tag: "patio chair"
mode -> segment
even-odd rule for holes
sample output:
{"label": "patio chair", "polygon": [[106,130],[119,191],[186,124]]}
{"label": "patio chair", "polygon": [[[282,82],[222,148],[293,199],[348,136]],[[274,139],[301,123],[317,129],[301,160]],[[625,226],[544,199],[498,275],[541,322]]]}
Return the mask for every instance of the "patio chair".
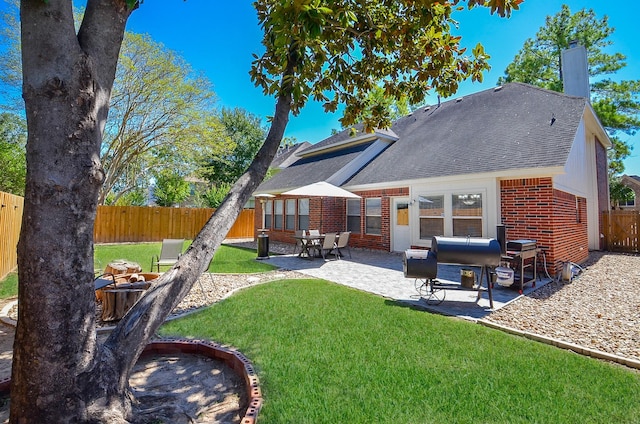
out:
{"label": "patio chair", "polygon": [[157,268],[157,272],[160,272],[160,266],[172,266],[177,262],[179,258],[182,253],[182,249],[184,241],[184,239],[164,239],[162,243],[161,253],[152,257],[151,266],[152,273],[155,265]]}
{"label": "patio chair", "polygon": [[311,240],[310,242],[315,246],[319,246],[320,245],[319,236],[320,238],[320,233],[318,229],[312,230],[311,228],[308,232],[310,237],[318,237],[318,239]]}
{"label": "patio chair", "polygon": [[346,231],[348,232],[341,232],[336,243],[335,249],[337,250],[339,257],[343,256],[341,249],[345,248],[347,249],[349,254],[349,258],[351,258],[350,248],[348,244],[349,236],[350,236],[350,232]]}
{"label": "patio chair", "polygon": [[326,233],[322,244],[319,244],[313,247],[317,250],[326,261],[326,256],[332,252],[333,252],[337,260],[338,258],[338,254],[335,248],[336,233]]}

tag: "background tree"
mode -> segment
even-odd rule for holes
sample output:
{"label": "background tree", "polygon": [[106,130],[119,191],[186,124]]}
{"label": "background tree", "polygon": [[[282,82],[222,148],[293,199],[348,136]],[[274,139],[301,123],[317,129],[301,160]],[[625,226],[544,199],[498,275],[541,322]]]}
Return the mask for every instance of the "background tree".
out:
{"label": "background tree", "polygon": [[26,173],[25,147],[27,135],[26,124],[23,119],[14,114],[8,113],[0,113],[0,191],[2,191],[21,196],[23,196],[24,192]]}
{"label": "background tree", "polygon": [[231,184],[225,183],[221,183],[216,185],[212,186],[201,194],[201,199],[205,206],[212,208],[217,208],[223,203],[224,199],[229,192],[231,188]]}
{"label": "background tree", "polygon": [[230,184],[236,181],[246,170],[253,160],[264,140],[265,131],[261,126],[261,119],[241,108],[223,108],[218,115],[222,130],[219,134],[221,138],[220,145],[226,146],[211,157],[205,159],[199,173],[214,185]]}
{"label": "background tree", "polygon": [[[221,139],[212,133],[220,129],[214,107],[215,95],[207,78],[194,72],[181,56],[154,41],[147,35],[126,32],[118,64],[116,81],[112,90],[111,108],[104,135],[101,158],[106,177],[100,193],[99,203],[126,204],[138,200],[140,196],[131,192],[148,189],[150,172],[159,172],[162,167],[179,169],[184,173],[194,172],[203,155],[212,155],[221,151],[225,146],[214,146]],[[23,108],[20,90],[22,79],[20,59],[19,23],[16,18],[18,6],[16,0],[9,0],[7,11],[2,14],[2,32],[6,37],[3,47],[5,59],[0,66],[0,93],[6,98],[3,107],[8,110],[17,110],[16,105]],[[78,23],[82,18],[82,13],[75,13],[75,19]],[[166,154],[169,149],[179,153],[172,156]]]}
{"label": "background tree", "polygon": [[[155,42],[147,35],[142,35],[126,32],[112,95],[110,114],[105,131],[101,157],[106,172],[105,181],[101,189],[99,202],[103,204],[108,193],[114,193],[116,202],[119,196],[148,183],[140,180],[147,178],[150,173],[160,173],[162,168],[179,169],[185,174],[195,171],[199,156],[213,150],[210,134],[212,128],[217,128],[213,106],[214,95],[209,81],[203,76],[195,74],[189,65],[178,55]],[[175,155],[168,155],[169,150]]]}
{"label": "background tree", "polygon": [[411,104],[406,96],[401,96],[397,98],[387,96],[385,90],[382,86],[375,86],[369,93],[360,116],[355,119],[355,122],[359,122],[364,121],[366,116],[372,115],[375,113],[373,109],[382,107],[387,109],[391,122],[409,114],[413,110],[415,110],[416,106]]}
{"label": "background tree", "polygon": [[606,15],[600,20],[592,9],[582,9],[572,14],[567,5],[562,5],[560,12],[553,16],[548,16],[544,25],[538,31],[535,38],[526,40],[525,44],[505,70],[505,76],[500,78],[499,83],[515,81],[527,83],[559,92],[563,91],[561,67],[561,52],[569,47],[570,42],[576,40],[587,49],[591,86],[591,103],[598,117],[610,136],[614,146],[609,152],[609,174],[612,196],[621,191],[612,188],[616,176],[625,171],[623,161],[631,152],[632,146],[620,138],[623,134],[634,135],[640,126],[640,80],[630,81],[615,81],[608,77],[626,66],[625,56],[620,53],[607,53],[612,42],[609,38],[615,29],[610,27]]}
{"label": "background tree", "polygon": [[[360,2],[330,3],[331,8],[318,1],[292,1],[259,0],[254,3],[264,32],[265,53],[256,59],[251,74],[254,81],[277,100],[267,137],[246,172],[237,180],[223,202],[174,267],[164,273],[125,316],[102,344],[97,340],[93,276],[93,225],[104,173],[98,158],[106,121],[119,51],[128,17],[139,2],[132,0],[89,0],[79,31],[75,31],[71,0],[45,1],[21,0],[21,33],[23,90],[28,126],[25,207],[18,250],[19,306],[11,385],[10,422],[94,422],[123,423],[132,413],[131,394],[128,389],[129,374],[146,343],[203,272],[246,203],[266,173],[282,139],[290,112],[298,113],[310,95],[327,102],[327,109],[334,109],[334,102],[346,102],[345,124],[354,119],[374,81],[384,80],[388,94],[396,96],[405,91],[416,104],[431,87],[443,96],[456,90],[458,82],[467,77],[478,79],[488,64],[480,46],[475,48],[475,57],[466,57],[459,38],[450,36],[452,3],[438,4],[430,1]],[[499,13],[506,13],[521,0],[466,0],[468,5],[488,5]],[[384,114],[367,118],[367,127],[380,127],[390,119]]]}
{"label": "background tree", "polygon": [[219,148],[209,156],[201,157],[200,166],[196,173],[208,181],[209,185],[207,190],[199,194],[200,198],[208,207],[217,208],[222,202],[232,185],[247,169],[253,160],[264,140],[265,132],[261,125],[261,119],[241,108],[224,108],[217,114],[221,130],[215,136],[219,138],[216,144]]}
{"label": "background tree", "polygon": [[116,199],[116,195],[110,193],[107,197],[105,201],[105,205],[124,206],[144,206],[148,205],[150,199],[148,185],[143,187],[138,187],[125,193],[120,195]]}
{"label": "background tree", "polygon": [[155,198],[155,202],[160,206],[171,207],[183,201],[189,197],[190,193],[190,184],[185,180],[183,175],[173,170],[167,169],[163,169],[163,170],[155,174],[155,186],[153,192]]}
{"label": "background tree", "polygon": [[610,195],[612,202],[612,208],[616,208],[620,206],[620,205],[624,205],[628,202],[634,200],[637,202],[634,191],[629,187],[623,184],[621,180],[623,178],[620,176],[613,176],[610,180]]}

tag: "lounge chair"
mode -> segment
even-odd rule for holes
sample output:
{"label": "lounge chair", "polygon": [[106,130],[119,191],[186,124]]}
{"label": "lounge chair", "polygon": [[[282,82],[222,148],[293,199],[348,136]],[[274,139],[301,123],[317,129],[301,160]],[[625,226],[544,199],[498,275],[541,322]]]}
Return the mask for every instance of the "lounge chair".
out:
{"label": "lounge chair", "polygon": [[340,257],[343,256],[341,249],[345,248],[347,249],[349,254],[349,258],[351,258],[350,248],[348,244],[349,236],[350,236],[350,232],[341,232],[336,243],[335,249],[336,249]]}
{"label": "lounge chair", "polygon": [[336,233],[326,233],[324,239],[322,243],[313,247],[320,253],[322,257],[326,260],[326,256],[332,252],[333,252],[337,260],[338,256],[337,250],[334,250],[336,245],[335,243],[336,237]]}
{"label": "lounge chair", "polygon": [[155,265],[157,268],[157,272],[160,272],[160,266],[171,266],[175,264],[178,260],[182,252],[183,244],[185,239],[164,239],[162,243],[161,253],[152,257],[151,266],[152,273]]}

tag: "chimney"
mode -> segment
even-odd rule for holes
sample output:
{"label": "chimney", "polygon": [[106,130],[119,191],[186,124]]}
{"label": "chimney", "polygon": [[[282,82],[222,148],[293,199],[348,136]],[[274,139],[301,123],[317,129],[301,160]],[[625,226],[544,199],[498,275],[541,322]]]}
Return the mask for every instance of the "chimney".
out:
{"label": "chimney", "polygon": [[584,97],[590,102],[590,90],[588,68],[587,52],[585,47],[577,43],[577,41],[571,41],[568,49],[562,51],[561,55],[562,75],[563,85],[565,94],[573,96]]}

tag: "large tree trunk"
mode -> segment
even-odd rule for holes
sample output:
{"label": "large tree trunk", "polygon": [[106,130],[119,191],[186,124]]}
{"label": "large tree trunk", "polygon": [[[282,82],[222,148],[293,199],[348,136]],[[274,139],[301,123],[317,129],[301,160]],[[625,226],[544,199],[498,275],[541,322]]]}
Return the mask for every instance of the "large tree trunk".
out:
{"label": "large tree trunk", "polygon": [[[77,36],[74,31],[71,1],[21,0],[23,71],[23,95],[26,106],[28,130],[25,208],[18,250],[19,280],[19,313],[14,350],[10,423],[74,422],[124,423],[132,411],[128,380],[132,368],[147,342],[175,306],[181,301],[204,271],[251,194],[262,180],[283,136],[291,106],[290,86],[282,87],[268,136],[249,169],[236,183],[223,203],[175,266],[163,275],[127,314],[103,345],[97,344],[93,276],[93,230],[99,190],[104,177],[99,161],[99,151],[118,54],[129,12],[123,0],[89,0],[82,26]],[[295,60],[290,62],[286,73],[293,73]]]}
{"label": "large tree trunk", "polygon": [[[82,28],[76,36],[71,1],[22,0],[21,4],[23,89],[28,128],[25,206],[18,250],[19,288],[19,315],[15,338],[11,393],[11,422],[31,423],[83,421],[88,419],[86,375],[94,369],[97,348],[95,322],[95,302],[92,288],[93,272],[93,232],[98,192],[103,179],[99,153],[119,51],[129,11],[123,0],[95,0],[88,3]],[[120,402],[118,409],[127,410],[127,402]]]}

